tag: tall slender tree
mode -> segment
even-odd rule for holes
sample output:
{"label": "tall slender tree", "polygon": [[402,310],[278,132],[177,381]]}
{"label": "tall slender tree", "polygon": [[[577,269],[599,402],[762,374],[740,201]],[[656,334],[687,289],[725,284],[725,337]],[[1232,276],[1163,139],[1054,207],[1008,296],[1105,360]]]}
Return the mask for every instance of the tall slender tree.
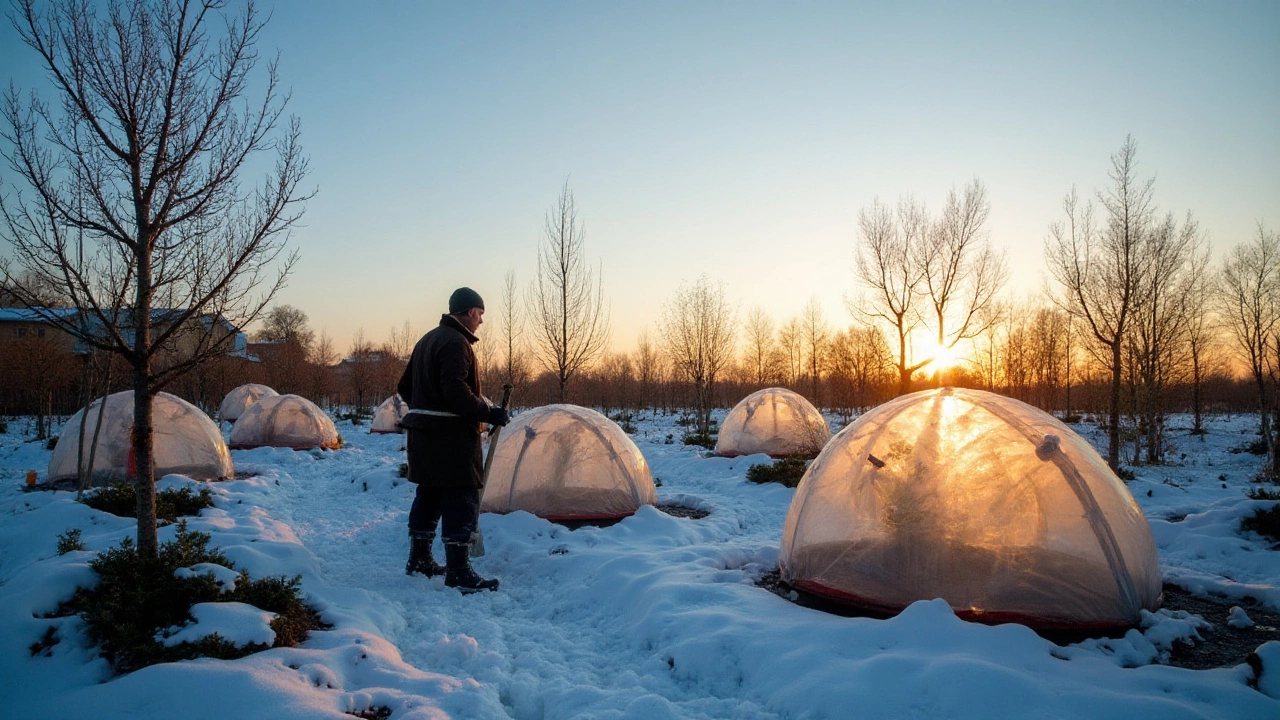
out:
{"label": "tall slender tree", "polygon": [[[90,0],[16,0],[12,21],[24,43],[40,56],[59,101],[49,104],[34,95],[27,100],[13,87],[3,97],[5,160],[32,193],[0,196],[5,238],[14,253],[0,267],[6,285],[25,305],[36,306],[38,297],[22,279],[24,270],[53,285],[80,314],[45,317],[89,345],[121,355],[132,368],[139,552],[148,557],[157,554],[153,460],[152,398],[170,379],[227,350],[235,336],[199,331],[187,354],[164,364],[157,361],[164,349],[207,317],[244,327],[259,315],[285,280],[294,258],[282,251],[310,193],[300,189],[307,169],[296,118],[279,131],[286,99],[279,92],[275,60],[268,63],[265,77],[257,80],[258,43],[265,21],[250,1],[238,15],[227,12],[225,0],[135,0],[106,5]],[[260,168],[263,154],[275,159],[258,188],[240,181],[249,167]]]}
{"label": "tall slender tree", "polygon": [[667,352],[675,371],[693,386],[697,426],[699,433],[708,434],[716,380],[732,360],[734,349],[734,312],[727,302],[722,285],[713,284],[704,274],[692,285],[683,285],[665,306],[663,314],[662,335]]}
{"label": "tall slender tree", "polygon": [[800,318],[801,337],[804,345],[807,372],[810,382],[810,399],[815,405],[820,407],[819,386],[831,334],[830,327],[816,298],[811,298],[805,307]]}
{"label": "tall slender tree", "polygon": [[871,290],[866,303],[847,303],[853,315],[886,322],[894,331],[899,394],[909,393],[913,374],[934,358],[911,358],[910,335],[920,320],[921,288],[926,272],[920,261],[921,255],[912,249],[922,242],[929,231],[929,222],[925,208],[909,198],[900,199],[896,214],[877,198],[870,207],[859,210],[860,243],[856,261],[858,277]]}
{"label": "tall slender tree", "polygon": [[[1237,350],[1248,366],[1254,383],[1258,401],[1260,432],[1267,446],[1269,465],[1275,477],[1280,478],[1280,455],[1271,425],[1274,406],[1271,376],[1274,371],[1274,362],[1270,356],[1273,345],[1280,344],[1280,233],[1269,231],[1259,222],[1254,239],[1250,243],[1234,246],[1224,260],[1221,277],[1220,300],[1224,322],[1234,338]],[[1280,348],[1276,348],[1276,360],[1280,362]]]}
{"label": "tall slender tree", "polygon": [[[990,212],[990,205],[984,184],[976,178],[964,188],[963,198],[952,187],[939,217],[911,249],[916,255],[935,324],[937,346],[941,352],[952,351],[959,342],[979,336],[995,316],[987,312],[1008,276],[1005,256],[991,247],[987,238],[986,225]],[[939,387],[947,382],[947,368],[941,368],[934,376]]]}
{"label": "tall slender tree", "polygon": [[1120,418],[1124,344],[1147,269],[1143,262],[1142,246],[1152,225],[1154,179],[1139,180],[1137,176],[1137,145],[1129,136],[1122,147],[1111,157],[1111,186],[1098,196],[1106,214],[1103,228],[1094,228],[1092,206],[1087,203],[1082,206],[1074,189],[1064,199],[1066,219],[1052,223],[1045,251],[1051,274],[1063,288],[1074,313],[1081,317],[1096,343],[1105,350],[1111,375],[1108,405],[1108,464],[1118,470],[1120,461]]}
{"label": "tall slender tree", "polygon": [[548,371],[556,375],[559,402],[567,402],[569,383],[580,370],[594,362],[606,350],[610,334],[608,308],[604,300],[601,273],[598,268],[593,274],[585,259],[585,234],[573,194],[566,179],[556,204],[545,216],[543,243],[539,250],[537,272],[528,294],[534,354]]}

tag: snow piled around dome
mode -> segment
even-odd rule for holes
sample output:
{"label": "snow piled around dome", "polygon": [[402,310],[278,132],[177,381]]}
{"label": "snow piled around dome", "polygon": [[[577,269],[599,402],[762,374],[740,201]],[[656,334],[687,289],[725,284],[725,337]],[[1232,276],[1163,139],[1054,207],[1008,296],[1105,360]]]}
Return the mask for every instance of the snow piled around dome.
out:
{"label": "snow piled around dome", "polygon": [[760,453],[776,457],[816,455],[832,436],[824,417],[806,398],[792,391],[782,388],[767,388],[748,395],[732,409],[721,424],[715,451],[717,455],[729,457]]}
{"label": "snow piled around dome", "polygon": [[521,510],[552,520],[596,520],[615,519],[631,515],[643,505],[657,503],[656,491],[647,462],[636,446],[617,424],[599,412],[570,404],[554,404],[522,412],[501,432],[481,507],[484,512],[506,513]]}
{"label": "snow piled around dome", "polygon": [[[49,483],[78,478],[77,464],[88,466],[100,410],[102,414],[96,449],[92,452],[94,485],[128,479],[130,472],[129,458],[134,417],[134,391],[123,391],[108,396],[94,401],[86,409],[78,410],[66,424],[50,459],[46,477]],[[235,476],[230,454],[217,425],[199,408],[169,393],[159,392],[153,397],[152,418],[154,433],[154,478],[170,474],[181,474],[198,480],[217,480]],[[82,424],[84,428],[81,453],[77,453],[77,441],[81,436]]]}
{"label": "snow piled around dome", "polygon": [[1162,584],[1151,526],[1127,489],[1088,442],[1049,414],[1021,402],[987,392],[947,388],[910,394],[875,408],[835,436],[806,472],[790,505],[783,532],[780,563],[783,580],[808,592],[873,611],[896,612],[916,600],[943,597],[960,616],[985,622],[1015,621],[1039,628],[1095,628],[1131,626],[1160,604]]}

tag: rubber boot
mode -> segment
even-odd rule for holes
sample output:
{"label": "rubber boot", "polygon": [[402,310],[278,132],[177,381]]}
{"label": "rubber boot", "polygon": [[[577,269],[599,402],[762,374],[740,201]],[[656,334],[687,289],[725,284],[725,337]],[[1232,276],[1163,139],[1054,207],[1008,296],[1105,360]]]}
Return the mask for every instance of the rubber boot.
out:
{"label": "rubber boot", "polygon": [[432,546],[434,539],[434,533],[423,536],[410,536],[410,553],[405,571],[407,576],[416,573],[424,575],[429,578],[444,573],[443,568],[434,560]]}
{"label": "rubber boot", "polygon": [[445,586],[458,588],[464,594],[485,590],[495,590],[499,584],[498,579],[486,579],[476,574],[470,563],[470,546],[469,542],[457,543],[450,543],[445,544],[446,558]]}

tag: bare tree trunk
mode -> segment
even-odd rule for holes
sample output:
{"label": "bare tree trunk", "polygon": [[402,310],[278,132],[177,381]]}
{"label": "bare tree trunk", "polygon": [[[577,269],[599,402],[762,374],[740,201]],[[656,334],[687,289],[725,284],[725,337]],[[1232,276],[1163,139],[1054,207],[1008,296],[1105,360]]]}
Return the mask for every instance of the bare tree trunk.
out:
{"label": "bare tree trunk", "polygon": [[[151,340],[151,259],[149,253],[139,252],[137,260],[138,285],[134,310],[134,347],[133,370],[134,402],[134,426],[132,440],[136,474],[134,478],[137,514],[137,535],[138,553],[143,557],[156,557],[158,553],[158,539],[156,523],[156,502],[154,482],[154,440],[153,429],[150,344]],[[139,227],[140,243],[150,244],[150,233]]]}

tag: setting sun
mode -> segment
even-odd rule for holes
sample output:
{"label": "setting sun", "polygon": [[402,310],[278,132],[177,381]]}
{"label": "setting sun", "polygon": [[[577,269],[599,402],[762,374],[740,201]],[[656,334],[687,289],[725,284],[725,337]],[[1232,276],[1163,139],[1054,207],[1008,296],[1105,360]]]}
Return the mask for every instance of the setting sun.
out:
{"label": "setting sun", "polygon": [[932,348],[924,352],[923,357],[932,357],[931,361],[925,366],[927,371],[935,373],[945,371],[963,365],[967,359],[954,347],[940,346],[931,342]]}

